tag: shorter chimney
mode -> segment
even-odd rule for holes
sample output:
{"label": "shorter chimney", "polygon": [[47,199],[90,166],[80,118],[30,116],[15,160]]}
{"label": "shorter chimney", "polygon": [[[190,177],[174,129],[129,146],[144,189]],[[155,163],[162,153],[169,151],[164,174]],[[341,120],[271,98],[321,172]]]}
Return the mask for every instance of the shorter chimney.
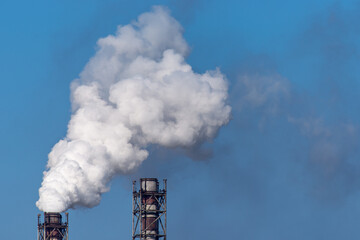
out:
{"label": "shorter chimney", "polygon": [[68,213],[65,213],[66,219],[64,223],[62,219],[63,217],[61,213],[53,212],[44,212],[44,221],[45,222],[41,223],[41,214],[38,214],[38,233],[37,240],[68,240]]}

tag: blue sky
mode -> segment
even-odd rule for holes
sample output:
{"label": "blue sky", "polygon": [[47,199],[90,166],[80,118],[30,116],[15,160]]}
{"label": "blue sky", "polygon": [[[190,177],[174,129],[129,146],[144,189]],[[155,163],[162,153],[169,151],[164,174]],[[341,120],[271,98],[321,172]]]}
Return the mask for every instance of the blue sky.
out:
{"label": "blue sky", "polygon": [[111,185],[111,191],[105,194],[100,205],[92,209],[70,210],[70,238],[75,239],[125,239],[131,237],[131,180],[149,174],[153,177],[168,178],[169,188],[168,238],[173,239],[295,239],[358,239],[360,218],[360,182],[359,143],[360,109],[359,92],[360,2],[354,1],[199,1],[120,1],[110,0],[14,1],[2,0],[0,4],[1,45],[0,64],[1,83],[0,94],[0,130],[1,172],[0,177],[2,216],[1,221],[3,239],[36,238],[36,216],[39,212],[35,205],[48,154],[54,144],[66,134],[67,123],[71,113],[69,84],[76,78],[95,51],[97,39],[115,33],[117,25],[126,25],[142,13],[150,10],[152,5],[163,5],[169,8],[172,14],[184,27],[184,36],[191,48],[187,61],[197,73],[219,67],[229,80],[229,102],[233,108],[232,121],[220,130],[218,137],[204,148],[213,150],[212,157],[206,160],[192,160],[179,150],[169,150],[152,147],[149,158],[135,174],[115,178]]}

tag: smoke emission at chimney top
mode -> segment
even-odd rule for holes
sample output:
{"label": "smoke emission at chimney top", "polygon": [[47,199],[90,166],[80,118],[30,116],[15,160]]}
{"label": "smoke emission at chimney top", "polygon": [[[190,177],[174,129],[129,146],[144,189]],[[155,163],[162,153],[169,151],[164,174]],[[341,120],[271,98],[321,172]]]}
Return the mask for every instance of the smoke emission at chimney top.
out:
{"label": "smoke emission at chimney top", "polygon": [[228,94],[226,78],[218,69],[200,74],[194,72],[184,59],[189,50],[182,34],[182,27],[169,13],[166,8],[158,6],[138,17],[137,21],[125,26],[119,26],[115,35],[110,35],[97,41],[98,49],[96,53],[89,61],[80,75],[79,79],[74,80],[71,86],[71,101],[73,110],[66,137],[58,142],[50,152],[47,166],[39,193],[40,197],[36,204],[40,210],[48,212],[61,212],[70,208],[83,207],[94,207],[100,203],[102,193],[109,191],[108,184],[115,175],[128,172],[137,168],[148,156],[147,146],[154,143],[164,147],[173,147],[188,148],[213,138],[220,127],[228,122],[231,109],[226,103]]}

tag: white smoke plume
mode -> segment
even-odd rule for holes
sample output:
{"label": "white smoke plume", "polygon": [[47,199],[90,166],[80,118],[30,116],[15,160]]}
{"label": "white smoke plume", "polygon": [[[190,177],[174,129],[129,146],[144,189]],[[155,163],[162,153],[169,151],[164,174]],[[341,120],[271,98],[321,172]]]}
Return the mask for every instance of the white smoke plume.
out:
{"label": "white smoke plume", "polygon": [[154,144],[174,148],[188,148],[213,138],[220,127],[228,122],[231,109],[227,104],[227,81],[219,70],[208,71],[203,74],[195,73],[184,59],[189,49],[182,35],[182,26],[170,16],[168,10],[162,7],[154,7],[151,11],[140,15],[137,21],[125,26],[119,26],[115,35],[110,35],[98,40],[98,50],[86,65],[79,78],[74,81],[71,88],[73,113],[70,120],[66,137],[58,142],[51,151],[41,187],[39,191],[40,197],[36,204],[41,211],[61,212],[71,208],[97,206],[103,193],[109,190],[108,183],[115,175],[135,170],[148,156],[147,146]]}

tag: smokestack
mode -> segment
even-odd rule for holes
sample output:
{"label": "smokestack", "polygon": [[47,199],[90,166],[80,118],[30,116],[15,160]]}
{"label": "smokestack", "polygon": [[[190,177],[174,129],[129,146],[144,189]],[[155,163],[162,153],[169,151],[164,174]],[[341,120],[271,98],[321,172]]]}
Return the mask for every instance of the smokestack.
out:
{"label": "smokestack", "polygon": [[64,222],[62,221],[62,217],[61,213],[53,212],[44,212],[44,221],[42,224],[40,219],[41,215],[39,213],[38,216],[38,233],[37,240],[68,240],[68,213],[65,213],[66,217],[66,221]]}
{"label": "smokestack", "polygon": [[148,240],[157,240],[162,239],[166,240],[166,224],[167,204],[166,199],[167,189],[166,179],[163,180],[163,189],[159,189],[159,183],[158,179],[154,178],[140,178],[140,189],[138,192],[136,189],[136,181],[133,181],[133,230],[132,239],[135,240],[136,238]]}

